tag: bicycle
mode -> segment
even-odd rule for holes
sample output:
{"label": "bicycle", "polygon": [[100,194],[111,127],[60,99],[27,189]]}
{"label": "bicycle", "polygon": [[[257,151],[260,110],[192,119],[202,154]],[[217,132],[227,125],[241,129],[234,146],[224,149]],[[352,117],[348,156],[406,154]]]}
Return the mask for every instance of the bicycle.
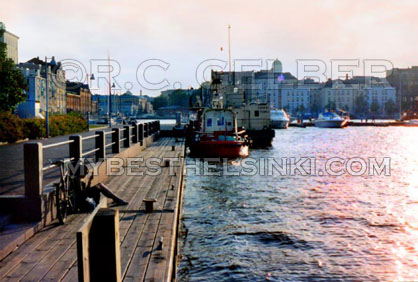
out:
{"label": "bicycle", "polygon": [[64,224],[66,220],[68,213],[76,209],[76,189],[75,177],[71,173],[69,166],[72,162],[68,159],[57,159],[55,160],[50,160],[50,163],[58,166],[60,170],[60,180],[58,183],[54,183],[55,189],[57,216],[60,224]]}

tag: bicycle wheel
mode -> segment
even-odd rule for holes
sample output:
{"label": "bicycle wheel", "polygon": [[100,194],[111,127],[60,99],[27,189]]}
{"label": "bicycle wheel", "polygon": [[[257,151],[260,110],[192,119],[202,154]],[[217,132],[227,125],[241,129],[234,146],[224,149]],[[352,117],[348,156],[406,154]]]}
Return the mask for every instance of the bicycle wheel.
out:
{"label": "bicycle wheel", "polygon": [[57,185],[56,190],[56,199],[57,213],[57,217],[60,223],[60,224],[64,224],[67,216],[68,208],[68,199],[67,194],[64,183],[62,181]]}

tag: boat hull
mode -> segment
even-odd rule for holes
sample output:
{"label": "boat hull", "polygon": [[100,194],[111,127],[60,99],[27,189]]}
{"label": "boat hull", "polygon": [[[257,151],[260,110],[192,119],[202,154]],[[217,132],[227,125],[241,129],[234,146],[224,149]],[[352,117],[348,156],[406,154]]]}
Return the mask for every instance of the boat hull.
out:
{"label": "boat hull", "polygon": [[279,129],[287,129],[289,125],[289,121],[287,120],[271,120],[271,124],[272,128]]}
{"label": "boat hull", "polygon": [[341,128],[345,126],[347,122],[347,120],[324,120],[320,121],[315,121],[315,126],[321,128]]}
{"label": "boat hull", "polygon": [[198,142],[195,142],[189,145],[190,151],[190,157],[213,158],[226,158],[231,159],[241,157],[247,157],[249,154],[249,150],[248,145],[245,145],[244,142],[228,141],[202,141]]}

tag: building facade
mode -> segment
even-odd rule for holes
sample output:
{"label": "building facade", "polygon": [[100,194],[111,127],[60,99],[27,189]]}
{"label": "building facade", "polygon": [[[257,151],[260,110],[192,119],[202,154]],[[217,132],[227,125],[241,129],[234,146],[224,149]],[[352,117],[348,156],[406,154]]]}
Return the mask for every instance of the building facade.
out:
{"label": "building facade", "polygon": [[[121,95],[111,95],[111,102],[112,114],[121,114],[125,116],[135,116],[143,114],[152,114],[153,112],[152,104],[146,99],[141,96],[132,94],[129,90],[127,92]],[[93,95],[93,101],[97,103],[98,110],[99,114],[103,116],[108,115],[109,109],[109,95]]]}
{"label": "building facade", "polygon": [[418,66],[414,66],[410,68],[395,68],[391,70],[387,71],[387,76],[386,78],[391,85],[396,88],[398,95],[396,100],[398,104],[401,99],[402,101],[402,111],[418,111]]}
{"label": "building facade", "polygon": [[1,21],[0,23],[0,29],[1,29],[5,30],[4,34],[0,38],[0,42],[1,42],[5,43],[7,47],[7,51],[6,53],[7,57],[13,60],[16,65],[18,62],[18,43],[19,37],[8,31],[7,31],[5,26]]}
{"label": "building facade", "polygon": [[[67,112],[66,107],[66,95],[65,74],[60,63],[56,64],[52,63],[44,64],[46,63],[38,58],[34,58],[25,63],[21,63],[17,65],[17,68],[21,70],[23,75],[27,82],[28,86],[27,97],[26,101],[18,105],[18,115],[24,118],[45,117],[46,109],[46,97],[48,94],[48,109],[51,114],[64,114]],[[48,77],[48,86],[47,82],[46,77]]]}
{"label": "building facade", "polygon": [[92,95],[89,86],[86,84],[75,82],[66,81],[66,92],[67,108],[67,112],[77,112],[85,115],[93,112],[93,108]]}

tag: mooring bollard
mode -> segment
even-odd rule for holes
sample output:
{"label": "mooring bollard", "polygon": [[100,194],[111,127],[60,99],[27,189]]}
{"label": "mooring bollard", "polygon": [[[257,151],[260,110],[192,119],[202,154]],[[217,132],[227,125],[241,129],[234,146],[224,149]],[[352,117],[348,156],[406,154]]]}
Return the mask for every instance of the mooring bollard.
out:
{"label": "mooring bollard", "polygon": [[156,199],[144,199],[143,201],[145,204],[145,209],[146,213],[152,213],[154,210],[154,204],[156,201]]}
{"label": "mooring bollard", "polygon": [[168,160],[164,160],[164,167],[169,167],[170,165],[170,161]]}
{"label": "mooring bollard", "polygon": [[172,151],[175,151],[176,147],[174,144],[172,147]]}

